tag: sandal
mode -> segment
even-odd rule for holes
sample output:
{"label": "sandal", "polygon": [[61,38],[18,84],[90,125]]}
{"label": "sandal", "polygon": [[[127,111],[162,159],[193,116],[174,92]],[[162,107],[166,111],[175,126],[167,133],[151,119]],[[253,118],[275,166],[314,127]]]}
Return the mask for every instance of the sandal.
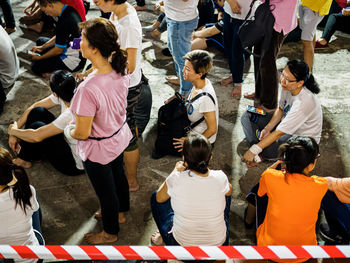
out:
{"label": "sandal", "polygon": [[158,230],[154,232],[151,237],[151,244],[154,246],[161,246],[165,245],[164,241],[163,240],[159,231],[160,230]]}

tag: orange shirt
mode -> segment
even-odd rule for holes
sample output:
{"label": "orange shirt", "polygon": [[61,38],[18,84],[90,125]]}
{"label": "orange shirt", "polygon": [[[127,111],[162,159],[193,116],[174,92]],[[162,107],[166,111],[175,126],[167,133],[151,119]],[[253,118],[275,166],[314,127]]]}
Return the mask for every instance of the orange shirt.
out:
{"label": "orange shirt", "polygon": [[[328,188],[327,179],[315,176],[309,177],[302,174],[289,174],[279,170],[271,169],[267,169],[261,176],[258,194],[260,197],[267,193],[268,199],[268,204],[266,214],[264,221],[257,230],[257,244],[262,246],[271,245],[317,245],[315,229],[315,225],[318,217],[318,213],[322,199]],[[291,262],[301,262],[306,260],[295,260]]]}

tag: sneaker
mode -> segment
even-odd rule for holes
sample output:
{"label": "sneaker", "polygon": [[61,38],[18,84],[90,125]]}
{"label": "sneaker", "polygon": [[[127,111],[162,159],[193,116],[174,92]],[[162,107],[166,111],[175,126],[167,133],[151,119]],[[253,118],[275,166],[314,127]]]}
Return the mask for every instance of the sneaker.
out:
{"label": "sneaker", "polygon": [[348,244],[349,242],[350,241],[346,238],[335,232],[332,232],[332,231],[327,223],[321,223],[320,226],[320,234],[323,239],[329,244],[334,244],[332,245],[339,244]]}
{"label": "sneaker", "polygon": [[316,41],[315,48],[316,49],[324,49],[329,48],[328,44],[322,45],[324,44],[322,44],[318,41]]}
{"label": "sneaker", "polygon": [[142,30],[145,32],[152,32],[155,28],[151,25],[147,26],[142,27]]}

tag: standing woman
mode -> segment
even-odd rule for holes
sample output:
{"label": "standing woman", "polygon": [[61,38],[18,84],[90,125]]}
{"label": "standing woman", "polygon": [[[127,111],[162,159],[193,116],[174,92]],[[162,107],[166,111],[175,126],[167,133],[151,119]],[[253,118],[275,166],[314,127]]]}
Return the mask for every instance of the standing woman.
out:
{"label": "standing woman", "polygon": [[129,189],[123,166],[123,152],[129,143],[132,136],[126,120],[126,113],[129,78],[126,74],[127,70],[126,66],[127,62],[126,56],[117,43],[118,36],[114,26],[110,21],[102,18],[96,18],[79,24],[82,31],[81,50],[83,57],[91,60],[94,70],[79,86],[71,103],[71,110],[75,117],[75,127],[68,132],[72,137],[78,140],[77,151],[83,161],[85,170],[99,199],[101,208],[103,231],[99,233],[90,233],[85,235],[85,240],[91,244],[100,244],[116,242],[118,240],[119,222],[125,222],[125,217],[123,213],[129,210]]}

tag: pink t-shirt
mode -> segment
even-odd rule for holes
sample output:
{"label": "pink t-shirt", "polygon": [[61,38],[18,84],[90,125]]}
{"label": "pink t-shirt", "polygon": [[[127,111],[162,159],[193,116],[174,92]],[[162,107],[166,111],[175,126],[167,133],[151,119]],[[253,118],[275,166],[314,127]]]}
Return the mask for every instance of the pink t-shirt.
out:
{"label": "pink t-shirt", "polygon": [[74,115],[94,117],[90,137],[96,137],[98,138],[110,136],[120,129],[118,133],[110,138],[101,140],[100,141],[91,139],[81,140],[77,142],[77,152],[83,161],[88,160],[102,164],[106,164],[110,162],[120,155],[128,145],[132,135],[128,125],[125,121],[126,119],[127,96],[130,79],[129,75],[122,76],[113,71],[107,74],[91,74],[79,85],[71,103],[70,109]]}
{"label": "pink t-shirt", "polygon": [[273,14],[275,18],[274,30],[278,32],[283,32],[284,36],[290,32],[297,27],[297,18],[296,14],[297,8],[297,0],[270,0],[271,9]]}

